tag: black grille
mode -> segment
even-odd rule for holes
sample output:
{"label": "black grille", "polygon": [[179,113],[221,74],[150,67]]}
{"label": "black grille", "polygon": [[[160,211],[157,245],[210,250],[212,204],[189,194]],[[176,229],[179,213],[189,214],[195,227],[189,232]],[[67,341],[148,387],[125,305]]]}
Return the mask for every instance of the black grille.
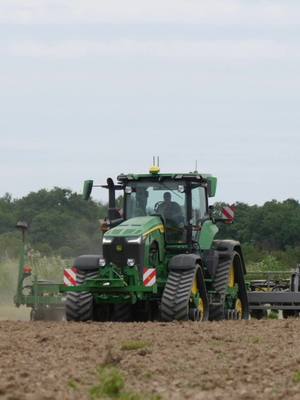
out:
{"label": "black grille", "polygon": [[126,266],[128,258],[132,258],[135,259],[135,263],[139,266],[141,272],[143,268],[144,254],[144,248],[143,244],[131,243],[127,243],[126,239],[122,237],[121,238],[113,238],[112,242],[108,244],[103,244],[103,255],[107,263],[111,262],[120,267]]}

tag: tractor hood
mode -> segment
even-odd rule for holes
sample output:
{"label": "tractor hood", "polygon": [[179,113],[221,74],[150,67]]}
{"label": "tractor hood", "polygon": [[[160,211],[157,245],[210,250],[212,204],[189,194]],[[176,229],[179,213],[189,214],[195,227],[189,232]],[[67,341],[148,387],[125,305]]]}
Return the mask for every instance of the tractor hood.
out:
{"label": "tractor hood", "polygon": [[157,216],[144,216],[142,217],[137,217],[129,219],[125,221],[116,227],[109,230],[104,236],[105,238],[114,237],[132,237],[143,236],[145,237],[156,230],[160,230],[162,234],[164,231],[164,227],[161,218]]}

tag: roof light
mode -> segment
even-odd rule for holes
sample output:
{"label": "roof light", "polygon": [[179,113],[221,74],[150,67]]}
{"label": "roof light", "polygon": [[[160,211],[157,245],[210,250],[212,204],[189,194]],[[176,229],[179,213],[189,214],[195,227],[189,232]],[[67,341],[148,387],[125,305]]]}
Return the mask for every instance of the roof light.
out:
{"label": "roof light", "polygon": [[136,237],[130,237],[126,239],[127,243],[130,243],[141,244],[142,238],[143,237],[140,236]]}
{"label": "roof light", "polygon": [[160,170],[160,167],[158,166],[152,165],[149,171],[149,172],[154,175],[159,174]]}

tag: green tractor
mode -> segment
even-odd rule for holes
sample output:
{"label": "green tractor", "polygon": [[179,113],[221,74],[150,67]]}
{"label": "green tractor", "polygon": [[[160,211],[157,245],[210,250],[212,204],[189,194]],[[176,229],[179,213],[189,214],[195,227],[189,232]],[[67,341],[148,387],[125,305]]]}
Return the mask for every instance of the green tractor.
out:
{"label": "green tractor", "polygon": [[[116,185],[110,177],[102,187],[108,189],[109,197],[108,217],[102,225],[102,255],[82,255],[75,260],[73,268],[66,271],[65,278],[66,285],[60,289],[67,293],[66,304],[66,316],[68,321],[139,321],[160,320],[164,321],[185,320],[197,321],[231,319],[249,319],[247,293],[244,278],[246,271],[240,243],[232,240],[214,240],[218,231],[217,222],[226,221],[226,218],[215,218],[215,213],[207,198],[215,196],[217,179],[211,175],[197,173],[175,173],[161,174],[158,166],[153,166],[148,174],[120,174]],[[93,181],[85,181],[84,196],[87,200],[92,192]],[[121,191],[123,196],[123,210],[116,208],[116,191]]]}

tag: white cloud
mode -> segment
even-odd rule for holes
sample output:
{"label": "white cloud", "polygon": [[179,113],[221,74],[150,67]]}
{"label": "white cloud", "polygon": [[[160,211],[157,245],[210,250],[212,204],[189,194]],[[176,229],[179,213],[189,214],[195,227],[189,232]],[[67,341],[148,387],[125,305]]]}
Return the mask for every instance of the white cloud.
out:
{"label": "white cloud", "polygon": [[254,1],[242,0],[180,0],[127,0],[79,0],[2,0],[0,4],[0,22],[5,23],[35,24],[102,23],[100,22],[123,23],[168,22],[195,23],[251,25],[256,24],[273,25],[285,25],[298,24],[300,15],[300,2],[275,0],[271,1],[267,0]]}

